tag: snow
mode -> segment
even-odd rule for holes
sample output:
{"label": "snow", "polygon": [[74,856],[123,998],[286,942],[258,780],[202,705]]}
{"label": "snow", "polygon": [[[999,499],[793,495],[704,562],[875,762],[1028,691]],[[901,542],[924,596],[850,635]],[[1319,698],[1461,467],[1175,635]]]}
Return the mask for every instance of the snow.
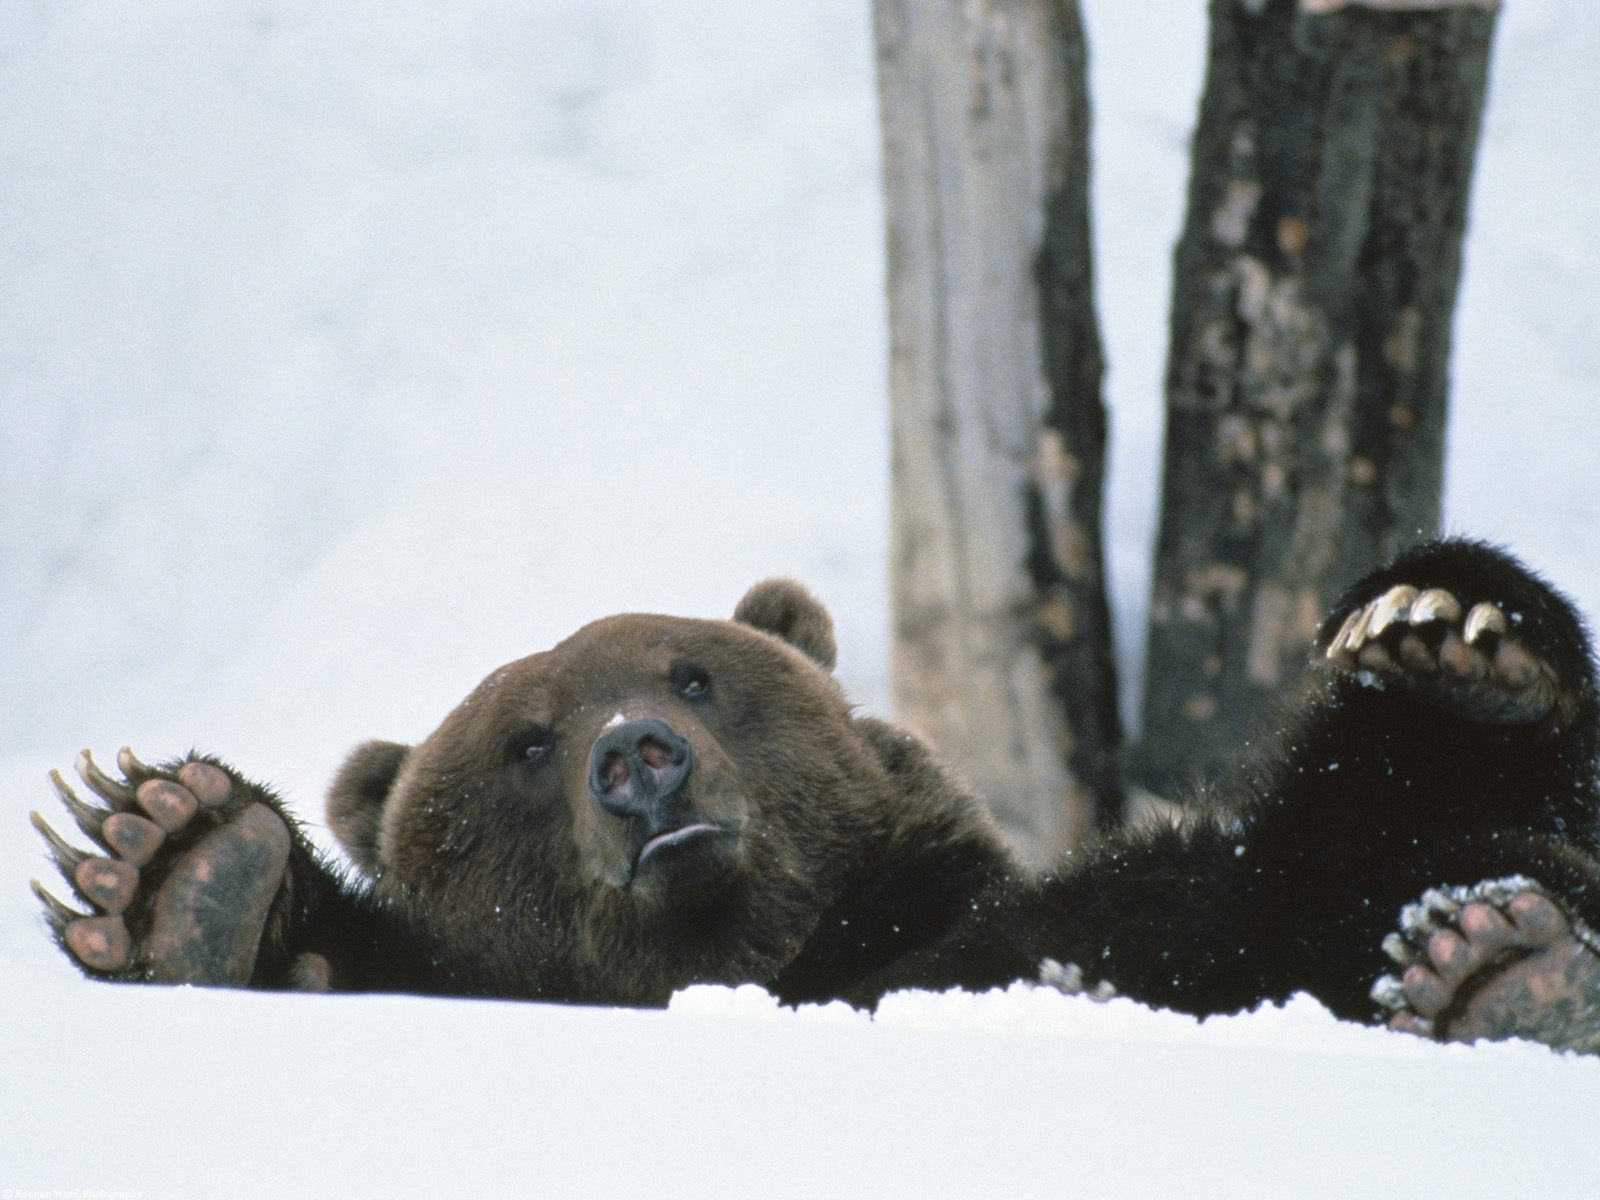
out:
{"label": "snow", "polygon": [[[375,997],[284,997],[85,985],[44,940],[24,880],[47,872],[24,812],[50,803],[43,773],[79,751],[215,749],[282,786],[311,819],[340,756],[361,738],[418,738],[488,671],[604,613],[631,608],[725,616],[751,581],[778,573],[806,579],[836,612],[845,687],[871,710],[888,707],[886,326],[869,17],[863,0],[566,0],[314,5],[285,0],[10,0],[0,10],[0,464],[0,699],[0,963],[0,1190],[126,1189],[149,1195],[891,1195],[1592,1194],[1600,1153],[1581,1116],[1600,1098],[1600,1065],[1527,1046],[1437,1047],[1335,1022],[1310,1001],[1211,1022],[1042,992],[891,999],[874,1022],[836,1007],[790,1014],[752,991],[690,991],[665,1014]],[[1452,526],[1509,541],[1600,613],[1600,520],[1592,382],[1600,373],[1600,28],[1586,0],[1518,0],[1502,13],[1456,336],[1447,508]],[[1114,430],[1109,526],[1119,649],[1137,679],[1154,512],[1169,264],[1203,52],[1203,6],[1090,0],[1100,292]]]}
{"label": "snow", "polygon": [[[1422,1195],[1588,1195],[1597,1159],[1585,1109],[1598,1095],[1590,1065],[1525,1046],[1437,1047],[1332,1023],[1310,1001],[1204,1026],[1118,1001],[1102,1004],[1045,993],[983,997],[905,997],[873,1022],[838,1008],[781,1012],[757,988],[687,995],[667,1013],[401,998],[225,996],[190,990],[117,989],[94,1018],[116,1023],[85,1035],[81,988],[48,987],[8,1065],[8,1079],[28,1080],[29,1099],[7,1106],[5,1187],[141,1188],[146,1196],[768,1196],[1106,1196],[1373,1195],[1408,1186]],[[105,1047],[109,1080],[85,1078],[92,1046]],[[84,1045],[67,1069],[60,1053]]]}

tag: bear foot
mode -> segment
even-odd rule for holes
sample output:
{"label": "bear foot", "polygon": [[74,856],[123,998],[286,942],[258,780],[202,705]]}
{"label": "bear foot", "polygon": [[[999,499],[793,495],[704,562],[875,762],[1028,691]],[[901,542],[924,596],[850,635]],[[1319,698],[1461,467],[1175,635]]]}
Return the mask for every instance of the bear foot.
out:
{"label": "bear foot", "polygon": [[1432,890],[1402,913],[1400,932],[1389,935],[1383,947],[1402,969],[1401,977],[1385,976],[1373,987],[1373,997],[1389,1012],[1388,1027],[1440,1040],[1464,1042],[1520,1038],[1582,1053],[1600,1053],[1600,938],[1525,877],[1515,876],[1470,887]]}
{"label": "bear foot", "polygon": [[85,750],[74,766],[86,786],[109,807],[83,802],[55,771],[50,779],[83,833],[105,852],[103,857],[85,853],[64,840],[35,811],[30,819],[48,844],[58,869],[90,912],[77,912],[33,882],[59,944],[87,973],[106,978],[240,986],[250,983],[271,907],[286,879],[292,836],[284,817],[240,788],[226,770],[205,761],[187,761],[170,770],[152,769],[124,749],[117,757],[123,780],[106,776]]}
{"label": "bear foot", "polygon": [[1467,608],[1449,590],[1397,585],[1349,614],[1323,652],[1327,663],[1381,685],[1396,684],[1413,688],[1441,707],[1469,720],[1502,725],[1532,724],[1548,717],[1562,698],[1557,670],[1513,633],[1513,622],[1497,604],[1485,601]]}

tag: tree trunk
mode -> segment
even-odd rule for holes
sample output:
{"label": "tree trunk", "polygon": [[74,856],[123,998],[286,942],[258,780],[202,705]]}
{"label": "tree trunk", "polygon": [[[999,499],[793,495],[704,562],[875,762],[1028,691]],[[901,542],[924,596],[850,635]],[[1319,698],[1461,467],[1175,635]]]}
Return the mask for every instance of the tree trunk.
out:
{"label": "tree trunk", "polygon": [[887,206],[893,468],[894,687],[900,718],[923,733],[981,792],[1020,851],[1041,862],[1067,848],[1091,821],[1120,815],[1119,728],[1100,535],[1105,419],[1100,393],[1102,358],[1093,302],[1087,191],[1088,110],[1082,29],[1074,0],[878,0],[874,3]]}
{"label": "tree trunk", "polygon": [[1163,502],[1154,579],[1139,777],[1159,792],[1221,771],[1299,685],[1316,624],[1344,584],[1439,525],[1450,332],[1495,11],[1458,0],[1212,0],[1208,73],[1194,142],[1187,222],[1175,257]]}

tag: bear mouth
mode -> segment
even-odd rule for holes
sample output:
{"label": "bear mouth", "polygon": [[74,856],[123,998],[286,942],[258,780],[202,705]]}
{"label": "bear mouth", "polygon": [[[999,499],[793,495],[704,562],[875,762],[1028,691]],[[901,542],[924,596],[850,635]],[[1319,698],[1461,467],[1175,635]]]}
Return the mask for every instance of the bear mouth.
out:
{"label": "bear mouth", "polygon": [[703,821],[695,821],[677,827],[655,831],[648,836],[640,843],[634,856],[630,877],[636,877],[647,864],[673,857],[678,849],[728,835],[730,831],[721,825]]}

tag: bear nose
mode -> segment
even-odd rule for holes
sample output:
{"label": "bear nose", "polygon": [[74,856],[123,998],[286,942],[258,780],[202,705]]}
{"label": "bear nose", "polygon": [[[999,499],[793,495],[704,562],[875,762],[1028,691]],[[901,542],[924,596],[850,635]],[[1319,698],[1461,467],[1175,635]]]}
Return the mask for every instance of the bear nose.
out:
{"label": "bear nose", "polygon": [[602,733],[592,749],[589,784],[593,796],[605,811],[620,817],[647,816],[679,790],[692,768],[692,752],[689,743],[662,720],[646,719],[626,722]]}

